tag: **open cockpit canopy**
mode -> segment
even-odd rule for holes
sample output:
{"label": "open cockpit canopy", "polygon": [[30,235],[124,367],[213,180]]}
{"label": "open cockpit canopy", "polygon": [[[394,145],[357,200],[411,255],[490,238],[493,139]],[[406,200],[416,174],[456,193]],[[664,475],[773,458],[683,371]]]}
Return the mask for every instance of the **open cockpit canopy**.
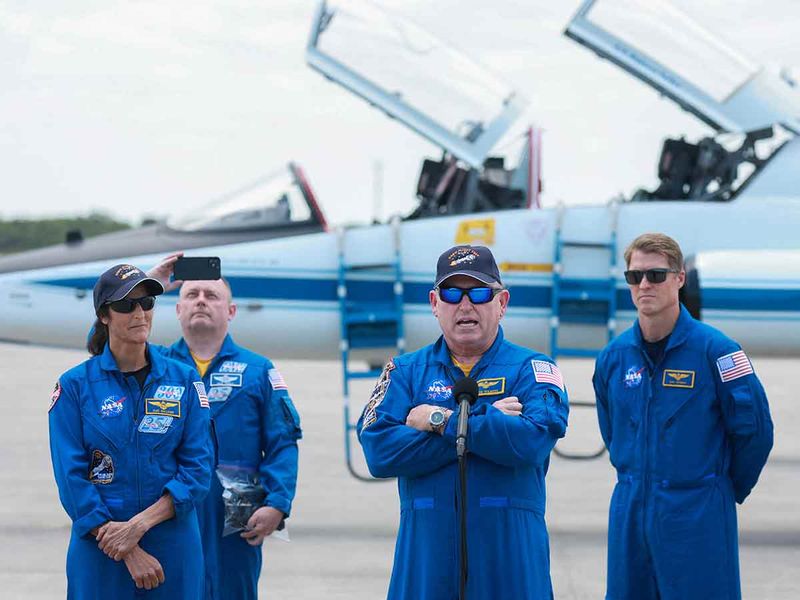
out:
{"label": "open cockpit canopy", "polygon": [[313,22],[306,53],[307,63],[323,75],[364,99],[473,168],[481,169],[492,148],[520,114],[526,103],[518,93],[486,69],[408,20],[390,14],[364,0],[332,0],[321,2]]}
{"label": "open cockpit canopy", "polygon": [[569,23],[564,33],[649,85],[718,131],[749,132],[778,124],[795,133],[800,133],[800,90],[779,74],[770,72],[749,60],[742,53],[716,38],[678,9],[666,2],[651,0],[586,0]]}

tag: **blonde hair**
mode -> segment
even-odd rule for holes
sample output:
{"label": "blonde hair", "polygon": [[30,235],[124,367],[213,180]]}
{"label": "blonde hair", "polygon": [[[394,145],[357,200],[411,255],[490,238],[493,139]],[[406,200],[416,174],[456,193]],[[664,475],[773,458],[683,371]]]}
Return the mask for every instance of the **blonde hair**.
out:
{"label": "blonde hair", "polygon": [[662,233],[645,233],[634,239],[626,249],[624,255],[626,266],[629,266],[631,257],[634,251],[639,251],[645,253],[655,253],[665,256],[668,260],[670,268],[680,271],[684,269],[684,261],[682,252],[678,243],[672,238]]}

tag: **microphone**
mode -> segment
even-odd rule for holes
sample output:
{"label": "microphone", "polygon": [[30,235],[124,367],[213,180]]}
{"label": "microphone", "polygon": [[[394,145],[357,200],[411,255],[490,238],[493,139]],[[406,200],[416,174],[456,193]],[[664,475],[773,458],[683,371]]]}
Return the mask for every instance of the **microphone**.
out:
{"label": "microphone", "polygon": [[452,392],[459,406],[459,411],[456,442],[457,456],[460,460],[465,454],[468,425],[468,420],[470,405],[474,404],[478,395],[479,390],[477,382],[473,379],[469,377],[464,377],[456,382],[453,388]]}

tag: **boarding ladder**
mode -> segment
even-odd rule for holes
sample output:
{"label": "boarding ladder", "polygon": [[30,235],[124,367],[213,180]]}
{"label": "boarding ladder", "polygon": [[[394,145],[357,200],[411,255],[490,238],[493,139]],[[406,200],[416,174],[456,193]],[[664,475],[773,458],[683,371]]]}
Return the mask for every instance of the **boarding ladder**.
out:
{"label": "boarding ladder", "polygon": [[[585,240],[571,239],[563,235],[565,210],[562,205],[558,208],[555,241],[551,304],[550,335],[550,354],[555,361],[562,356],[573,357],[596,358],[604,345],[614,338],[616,327],[617,297],[616,285],[617,273],[617,221],[618,205],[613,202],[610,206],[608,236],[601,240]],[[603,339],[605,343],[599,347],[587,347],[583,345],[565,345],[561,343],[562,327],[566,324],[574,324],[586,330],[597,330],[597,339]],[[585,263],[608,265],[605,276],[597,277],[573,274],[576,255],[580,253]],[[554,452],[563,458],[576,459],[592,459],[602,455],[605,448],[586,454],[567,453],[555,447]],[[570,400],[570,408],[596,408],[595,401]]]}
{"label": "boarding ladder", "polygon": [[347,230],[340,228],[338,236],[338,255],[339,261],[337,294],[339,302],[341,325],[341,340],[340,345],[343,375],[344,450],[348,471],[356,478],[365,481],[379,481],[367,475],[360,474],[353,465],[352,451],[357,419],[368,398],[359,403],[359,411],[354,421],[350,408],[350,381],[357,379],[376,379],[381,375],[383,367],[368,366],[366,370],[351,367],[352,352],[367,349],[385,349],[387,354],[401,354],[406,350],[403,327],[403,292],[399,219],[395,218],[389,224],[392,240],[392,249],[386,260],[378,262],[369,261],[375,253],[358,252],[348,244]]}

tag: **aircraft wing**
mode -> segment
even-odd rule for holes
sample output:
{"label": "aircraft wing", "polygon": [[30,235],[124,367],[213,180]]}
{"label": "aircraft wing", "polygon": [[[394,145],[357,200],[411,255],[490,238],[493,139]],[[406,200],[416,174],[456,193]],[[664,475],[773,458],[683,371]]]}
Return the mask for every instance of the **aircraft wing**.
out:
{"label": "aircraft wing", "polygon": [[669,3],[649,0],[586,0],[565,29],[565,35],[586,46],[668,97],[718,131],[744,132],[779,124],[800,134],[800,91],[787,80],[756,65],[735,49],[722,42]]}
{"label": "aircraft wing", "polygon": [[492,148],[520,114],[527,103],[518,93],[478,64],[410,22],[389,14],[369,3],[344,0],[323,1],[317,9],[306,50],[307,63],[326,77],[366,100],[443,149],[475,168],[481,168]]}

